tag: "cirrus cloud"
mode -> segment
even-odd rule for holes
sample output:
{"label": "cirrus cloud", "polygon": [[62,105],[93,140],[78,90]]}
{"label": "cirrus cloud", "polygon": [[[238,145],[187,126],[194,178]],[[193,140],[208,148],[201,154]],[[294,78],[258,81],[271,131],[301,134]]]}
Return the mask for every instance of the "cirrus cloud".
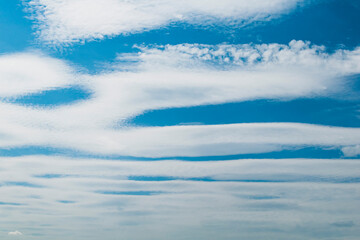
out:
{"label": "cirrus cloud", "polygon": [[226,22],[230,23],[239,22],[246,22],[260,20],[270,19],[275,16],[288,11],[305,0],[255,0],[251,1],[241,0],[225,0],[221,1],[213,0],[199,0],[195,1],[189,0],[178,1],[168,0],[133,0],[129,1],[125,0],[26,0],[27,5],[37,22],[37,26],[41,39],[49,43],[71,43],[83,40],[101,39],[107,36],[112,36],[143,31],[162,27],[173,22],[188,22],[198,24],[209,24],[213,22]]}

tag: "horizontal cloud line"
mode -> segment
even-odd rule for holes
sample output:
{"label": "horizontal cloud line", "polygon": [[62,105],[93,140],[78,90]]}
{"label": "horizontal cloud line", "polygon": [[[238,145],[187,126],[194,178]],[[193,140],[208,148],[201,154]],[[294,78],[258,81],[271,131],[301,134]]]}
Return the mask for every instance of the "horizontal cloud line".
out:
{"label": "horizontal cloud line", "polygon": [[205,0],[200,0],[194,1],[188,0],[184,0],[180,2],[168,0],[147,0],[149,1],[137,0],[130,1],[122,0],[79,0],[75,1],[71,0],[50,1],[44,0],[25,0],[26,8],[35,22],[40,38],[47,43],[56,44],[66,44],[88,40],[101,39],[124,34],[140,32],[163,27],[171,23],[184,22],[200,25],[207,25],[219,23],[225,23],[240,26],[253,21],[269,20],[293,9],[300,3],[307,2],[303,0],[254,0],[250,2],[245,0],[225,0],[221,1]]}

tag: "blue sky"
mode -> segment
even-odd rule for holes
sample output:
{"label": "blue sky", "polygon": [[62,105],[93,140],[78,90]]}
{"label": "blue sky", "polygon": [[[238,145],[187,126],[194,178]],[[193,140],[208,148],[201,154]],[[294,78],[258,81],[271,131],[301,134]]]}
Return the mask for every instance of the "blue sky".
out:
{"label": "blue sky", "polygon": [[360,4],[354,0],[199,0],[195,1],[145,0],[13,0],[0,3],[0,239],[56,240],[111,239],[165,240],[220,239],[324,239],[328,240],[357,239],[360,233],[360,221],[358,207],[360,174],[360,28]]}

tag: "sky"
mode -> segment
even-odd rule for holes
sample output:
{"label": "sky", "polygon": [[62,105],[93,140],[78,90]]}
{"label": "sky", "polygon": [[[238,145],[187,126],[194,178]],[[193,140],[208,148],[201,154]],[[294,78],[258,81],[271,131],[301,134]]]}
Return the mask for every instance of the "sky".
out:
{"label": "sky", "polygon": [[128,0],[0,0],[0,239],[45,240],[219,240],[274,240],[356,240],[360,234],[360,71],[360,3],[356,0]]}

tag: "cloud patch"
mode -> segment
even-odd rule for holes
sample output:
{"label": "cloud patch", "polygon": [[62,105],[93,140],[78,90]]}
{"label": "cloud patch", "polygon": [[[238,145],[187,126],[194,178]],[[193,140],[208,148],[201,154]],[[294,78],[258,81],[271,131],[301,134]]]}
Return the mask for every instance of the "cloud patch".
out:
{"label": "cloud patch", "polygon": [[11,236],[22,236],[23,234],[19,231],[12,231],[14,232],[9,232],[8,235]]}
{"label": "cloud patch", "polygon": [[342,152],[343,152],[345,156],[351,157],[355,157],[360,155],[360,145],[353,145],[355,146],[350,146],[344,147],[342,148]]}
{"label": "cloud patch", "polygon": [[75,76],[75,72],[64,62],[60,60],[46,56],[37,52],[20,53],[0,56],[0,73],[1,77],[0,84],[0,98],[9,97],[15,97],[43,91],[57,88],[58,87],[68,85],[72,83],[76,83]]}

